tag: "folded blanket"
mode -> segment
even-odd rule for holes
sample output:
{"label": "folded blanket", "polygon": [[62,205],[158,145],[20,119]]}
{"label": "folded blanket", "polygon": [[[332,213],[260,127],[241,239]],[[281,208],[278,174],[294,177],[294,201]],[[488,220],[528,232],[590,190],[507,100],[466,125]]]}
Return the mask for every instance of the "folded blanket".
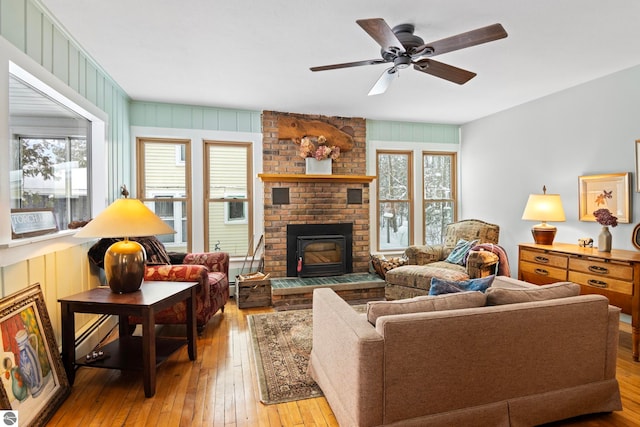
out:
{"label": "folded blanket", "polygon": [[510,271],[509,264],[506,252],[504,250],[501,246],[489,243],[485,243],[474,246],[471,250],[476,251],[484,250],[492,252],[498,256],[498,264],[497,275],[502,276],[510,276]]}

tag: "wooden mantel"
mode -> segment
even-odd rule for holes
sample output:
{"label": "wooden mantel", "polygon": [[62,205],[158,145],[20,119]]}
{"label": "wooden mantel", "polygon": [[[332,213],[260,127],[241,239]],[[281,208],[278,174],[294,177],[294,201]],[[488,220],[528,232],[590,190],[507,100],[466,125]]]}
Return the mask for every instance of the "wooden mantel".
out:
{"label": "wooden mantel", "polygon": [[261,173],[257,176],[264,182],[335,182],[358,183],[370,183],[377,176],[357,175],[335,175],[337,174],[325,175],[299,174],[277,174]]}

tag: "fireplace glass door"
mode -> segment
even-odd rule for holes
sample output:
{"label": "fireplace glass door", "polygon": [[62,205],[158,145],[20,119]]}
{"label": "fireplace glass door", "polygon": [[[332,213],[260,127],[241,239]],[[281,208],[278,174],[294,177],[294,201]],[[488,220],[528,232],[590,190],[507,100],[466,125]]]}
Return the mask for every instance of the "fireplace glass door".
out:
{"label": "fireplace glass door", "polygon": [[345,273],[346,256],[345,255],[345,237],[341,235],[322,235],[318,236],[298,236],[297,241],[297,272],[299,277],[311,277],[340,275]]}

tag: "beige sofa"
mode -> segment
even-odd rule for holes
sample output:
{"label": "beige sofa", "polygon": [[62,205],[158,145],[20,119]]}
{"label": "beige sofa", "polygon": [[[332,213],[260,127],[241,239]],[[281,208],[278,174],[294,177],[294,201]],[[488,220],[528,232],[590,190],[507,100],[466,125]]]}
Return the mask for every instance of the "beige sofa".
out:
{"label": "beige sofa", "polygon": [[[381,316],[371,325],[366,315],[356,311],[329,288],[314,290],[313,307],[313,344],[309,367],[309,373],[322,389],[341,426],[532,426],[589,413],[608,412],[621,409],[619,387],[615,376],[619,326],[619,309],[609,305],[605,296],[586,295],[501,305]],[[506,277],[497,277],[490,290],[534,286]]]}

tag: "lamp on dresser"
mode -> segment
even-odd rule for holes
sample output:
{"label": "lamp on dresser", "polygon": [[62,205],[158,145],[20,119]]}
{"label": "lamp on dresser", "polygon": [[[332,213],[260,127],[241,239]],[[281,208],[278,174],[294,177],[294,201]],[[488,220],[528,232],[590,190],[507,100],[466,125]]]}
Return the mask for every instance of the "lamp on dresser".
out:
{"label": "lamp on dresser", "polygon": [[533,226],[531,230],[535,243],[545,245],[551,245],[558,229],[554,226],[547,224],[547,221],[556,222],[565,222],[565,215],[561,199],[559,194],[546,194],[546,186],[543,186],[543,194],[530,194],[524,211],[522,216],[522,220],[537,221],[541,222]]}

